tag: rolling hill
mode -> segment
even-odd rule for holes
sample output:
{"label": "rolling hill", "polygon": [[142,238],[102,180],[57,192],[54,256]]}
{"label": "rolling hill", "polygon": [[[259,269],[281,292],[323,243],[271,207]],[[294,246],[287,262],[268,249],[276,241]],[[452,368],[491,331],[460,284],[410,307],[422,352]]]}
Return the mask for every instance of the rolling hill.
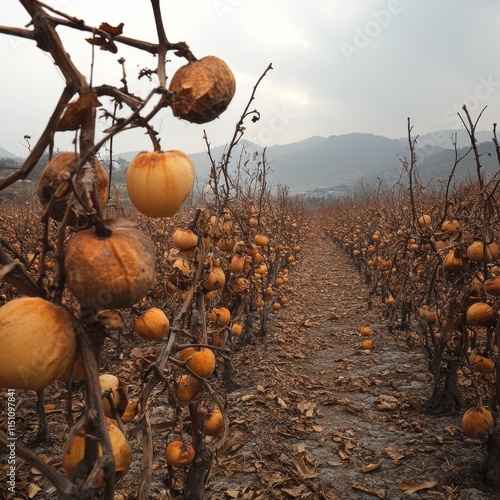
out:
{"label": "rolling hill", "polygon": [[[400,159],[410,156],[407,138],[392,139],[372,134],[360,133],[334,135],[325,138],[316,136],[296,143],[268,147],[265,152],[270,165],[270,180],[274,183],[288,186],[292,195],[340,185],[350,186],[359,183],[361,179],[368,184],[378,183],[380,178],[390,185],[398,181],[402,170]],[[452,139],[456,131],[442,131],[438,133],[424,135],[418,138],[416,147],[419,171],[423,182],[428,182],[440,178],[447,178],[454,161],[455,154]],[[206,153],[197,153],[191,156],[197,168],[198,179],[203,180],[208,178],[210,166]],[[261,154],[263,147],[245,141],[233,154],[233,160],[237,162],[243,146],[249,158],[255,150]],[[469,139],[465,131],[458,131],[456,138],[457,146],[461,155],[465,153]],[[465,178],[474,164],[467,157],[457,171],[457,179]],[[485,145],[482,150],[493,150],[492,142],[481,142],[491,139],[491,132],[478,132],[478,141]],[[212,149],[212,156],[217,160],[225,151],[224,147]],[[495,163],[492,157],[485,157],[485,165],[492,169]]]}
{"label": "rolling hill", "polygon": [[10,159],[17,158],[16,156],[5,149],[1,147],[0,148],[0,159],[5,158]]}
{"label": "rolling hill", "polygon": [[[298,142],[284,145],[275,145],[266,148],[266,156],[269,166],[269,181],[274,185],[279,184],[288,186],[291,194],[327,190],[341,185],[350,186],[358,184],[362,180],[368,184],[378,183],[382,180],[389,187],[399,180],[402,172],[401,159],[409,156],[408,138],[393,139],[378,135],[365,133],[351,133],[326,137],[314,136]],[[469,139],[465,130],[459,131],[448,130],[436,132],[418,137],[416,148],[418,161],[417,166],[420,178],[425,183],[441,178],[446,179],[454,162],[455,155],[452,137],[456,138],[459,155],[465,154],[468,148]],[[264,148],[248,141],[242,141],[233,151],[230,168],[234,169],[240,164],[253,157],[254,152],[262,153]],[[190,155],[196,166],[198,187],[202,188],[210,174],[210,162],[207,152],[198,152]],[[456,179],[461,180],[474,172],[475,166],[472,156],[470,155],[461,162],[456,174]],[[482,131],[477,133],[477,139],[483,152],[494,151],[491,132]],[[495,154],[483,157],[485,167],[489,173],[498,170]],[[122,153],[114,153],[115,158],[122,158],[124,166],[136,155],[137,151]],[[217,162],[226,152],[227,146],[213,147],[211,154]],[[0,158],[10,158],[15,156],[0,147]],[[117,172],[116,180],[123,177],[123,172]],[[254,164],[249,160],[248,169]]]}

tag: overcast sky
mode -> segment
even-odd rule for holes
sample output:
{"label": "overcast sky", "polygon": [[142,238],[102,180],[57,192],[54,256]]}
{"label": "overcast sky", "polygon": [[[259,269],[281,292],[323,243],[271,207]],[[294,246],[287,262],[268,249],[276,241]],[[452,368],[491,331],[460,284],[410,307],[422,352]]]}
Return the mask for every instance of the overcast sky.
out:
{"label": "overcast sky", "polygon": [[[261,112],[261,121],[246,123],[246,138],[262,145],[286,144],[317,135],[325,137],[354,132],[366,132],[395,138],[406,136],[407,117],[411,118],[415,132],[421,135],[438,130],[462,128],[456,113],[464,103],[475,117],[487,105],[479,129],[489,130],[500,117],[500,2],[496,0],[464,1],[446,0],[161,0],[168,40],[187,42],[195,56],[215,55],[226,61],[234,73],[237,84],[236,95],[227,111],[219,119],[204,125],[195,125],[176,119],[167,108],[156,123],[163,149],[180,149],[192,154],[204,150],[203,129],[214,147],[228,142],[258,78],[271,62],[274,68],[261,83],[252,106]],[[30,134],[33,143],[41,134],[64,86],[61,75],[49,57],[31,41],[0,35],[0,110],[0,146],[15,154],[26,156],[23,135]],[[103,22],[114,25],[124,22],[124,35],[156,42],[150,2],[145,0],[44,0],[47,4],[96,26]],[[130,89],[145,96],[150,86],[135,79],[139,68],[154,67],[153,58],[147,54],[121,47],[118,54],[96,51],[94,82],[120,86],[121,69],[116,60],[121,56],[125,57]],[[91,46],[83,41],[90,34],[60,28],[59,32],[73,60],[85,75],[90,75]],[[0,25],[23,27],[29,20],[18,0],[1,0]],[[142,131],[122,133],[116,141],[115,151],[122,152],[152,148]],[[70,133],[56,136],[56,148],[70,148]],[[171,53],[170,74],[183,63]]]}

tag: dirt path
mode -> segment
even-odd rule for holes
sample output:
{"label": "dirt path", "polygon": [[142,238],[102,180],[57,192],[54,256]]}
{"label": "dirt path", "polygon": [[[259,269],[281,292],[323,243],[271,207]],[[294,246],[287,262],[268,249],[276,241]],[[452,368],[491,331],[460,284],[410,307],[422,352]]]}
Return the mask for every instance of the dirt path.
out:
{"label": "dirt path", "polygon": [[[385,306],[375,303],[372,310],[367,309],[367,287],[343,253],[331,241],[318,238],[304,250],[300,265],[294,273],[289,305],[274,317],[269,335],[262,341],[237,351],[236,370],[239,388],[229,394],[231,438],[220,452],[209,483],[208,498],[269,499],[277,498],[346,499],[386,498],[391,500],[409,498],[412,486],[419,490],[410,497],[474,500],[500,498],[482,483],[481,469],[486,447],[466,441],[460,431],[460,416],[430,416],[422,409],[431,389],[422,352],[408,347],[403,336],[388,332],[384,325]],[[371,351],[361,350],[360,328],[369,325],[374,331],[375,348]]]}

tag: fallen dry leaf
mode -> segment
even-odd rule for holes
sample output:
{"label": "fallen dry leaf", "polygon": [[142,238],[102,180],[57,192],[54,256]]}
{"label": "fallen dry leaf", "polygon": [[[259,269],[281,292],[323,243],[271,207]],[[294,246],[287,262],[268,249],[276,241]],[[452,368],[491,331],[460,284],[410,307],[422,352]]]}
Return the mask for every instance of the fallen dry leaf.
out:
{"label": "fallen dry leaf", "polygon": [[327,405],[335,405],[339,403],[339,399],[337,396],[331,395],[330,395],[321,400],[321,404],[326,406]]}
{"label": "fallen dry leaf", "polygon": [[355,405],[354,403],[350,402],[349,402],[345,404],[345,408],[348,412],[353,413],[359,413],[363,411],[363,407],[360,405]]}
{"label": "fallen dry leaf", "polygon": [[402,459],[406,457],[406,454],[399,451],[391,448],[388,448],[384,450],[390,458],[395,462],[399,462]]}
{"label": "fallen dry leaf", "polygon": [[243,401],[247,401],[252,400],[257,398],[258,397],[254,394],[249,394],[241,397],[242,402]]}
{"label": "fallen dry leaf", "polygon": [[299,453],[305,453],[306,451],[306,447],[303,443],[299,443],[295,446],[295,450]]}
{"label": "fallen dry leaf", "polygon": [[[324,486],[321,484],[311,481],[305,481],[308,488],[308,492],[314,491],[319,499],[324,500],[340,500],[336,494],[331,491],[325,491]],[[310,498],[307,493],[302,498]]]}
{"label": "fallen dry leaf", "polygon": [[444,429],[447,432],[452,436],[454,436],[457,432],[462,430],[455,426],[445,426]]}
{"label": "fallen dry leaf", "polygon": [[414,493],[423,489],[428,489],[432,488],[437,485],[437,480],[431,479],[418,484],[410,482],[405,480],[401,481],[396,489],[407,492],[405,493],[409,495]]}
{"label": "fallen dry leaf", "polygon": [[28,498],[32,499],[33,498],[34,498],[36,494],[42,490],[43,489],[33,483],[30,483],[28,487]]}
{"label": "fallen dry leaf", "polygon": [[299,486],[291,488],[283,488],[282,491],[288,494],[290,497],[295,498],[303,498],[305,494],[307,494],[309,490],[308,489],[304,484],[299,485]]}
{"label": "fallen dry leaf", "polygon": [[344,463],[340,461],[326,461],[327,465],[331,466],[336,467],[344,465]]}
{"label": "fallen dry leaf", "polygon": [[276,398],[278,403],[282,408],[287,409],[288,407],[284,400],[277,396]]}
{"label": "fallen dry leaf", "polygon": [[307,402],[300,402],[297,404],[297,408],[298,408],[300,412],[305,414],[305,416],[309,418],[314,416],[315,408],[316,410],[316,405],[315,403]]}
{"label": "fallen dry leaf", "polygon": [[383,394],[379,396],[380,402],[377,406],[377,409],[384,411],[385,410],[393,410],[397,408],[398,404],[398,400],[392,396],[388,395],[383,395]]}
{"label": "fallen dry leaf", "polygon": [[246,441],[245,433],[241,431],[236,430],[229,438],[219,450],[218,453],[221,456],[223,456],[234,451],[242,446]]}
{"label": "fallen dry leaf", "polygon": [[292,459],[294,464],[302,479],[311,479],[317,477],[318,475],[316,471],[314,463],[309,459],[307,454],[301,454],[303,455],[293,457]]}
{"label": "fallen dry leaf", "polygon": [[380,468],[383,462],[382,460],[378,462],[366,465],[362,467],[362,472],[370,472],[379,468]]}
{"label": "fallen dry leaf", "polygon": [[348,459],[350,455],[350,454],[345,452],[344,449],[339,446],[338,453],[341,459],[344,460]]}
{"label": "fallen dry leaf", "polygon": [[284,474],[278,473],[273,473],[265,471],[259,473],[259,479],[267,486],[273,488],[278,485],[283,483],[287,478]]}
{"label": "fallen dry leaf", "polygon": [[381,499],[384,500],[386,497],[386,490],[384,489],[375,489],[369,488],[363,485],[358,483],[355,483],[351,485],[353,488],[368,494],[376,496]]}

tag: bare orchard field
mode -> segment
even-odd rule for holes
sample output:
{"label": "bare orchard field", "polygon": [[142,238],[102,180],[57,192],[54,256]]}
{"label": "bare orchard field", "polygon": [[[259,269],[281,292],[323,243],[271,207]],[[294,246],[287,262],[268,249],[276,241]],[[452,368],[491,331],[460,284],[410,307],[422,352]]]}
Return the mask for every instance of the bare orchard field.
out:
{"label": "bare orchard field", "polygon": [[[404,333],[387,330],[387,306],[376,298],[372,308],[368,308],[368,287],[346,254],[329,239],[312,234],[291,280],[288,304],[271,317],[268,334],[263,337],[253,336],[249,344],[234,344],[234,374],[232,387],[226,387],[229,427],[226,441],[216,453],[206,486],[206,499],[371,499],[433,498],[471,500],[499,498],[484,482],[483,467],[486,445],[466,438],[461,430],[459,413],[442,415],[431,414],[426,407],[430,392],[430,383],[425,357],[417,341],[407,343]],[[174,416],[163,388],[159,387],[155,405],[151,412],[151,423],[155,433],[151,498],[164,500],[179,474],[165,465],[164,451]],[[65,414],[66,386],[58,381],[46,391],[45,407],[49,429],[50,443],[32,445],[40,457],[62,471],[61,462],[62,449],[68,430]],[[103,370],[111,369],[133,388],[141,382],[132,361],[145,352],[144,345],[132,335],[130,322],[125,321],[121,347],[114,341],[107,343],[103,358]],[[125,425],[133,456],[131,470],[117,485],[116,499],[135,499],[141,478],[141,441],[140,424],[136,419]],[[56,497],[55,488],[37,470],[24,460],[17,462],[17,498],[51,499]],[[35,441],[38,428],[34,392],[17,391],[16,430],[19,439],[28,444]],[[366,326],[372,327],[375,346],[372,350],[361,349],[360,329]],[[76,414],[83,410],[82,387],[75,385],[71,410]],[[2,488],[6,483],[4,461],[2,457]],[[6,391],[2,395],[2,409],[6,408]],[[464,399],[472,397],[464,388]],[[160,346],[152,345],[153,352]]]}

